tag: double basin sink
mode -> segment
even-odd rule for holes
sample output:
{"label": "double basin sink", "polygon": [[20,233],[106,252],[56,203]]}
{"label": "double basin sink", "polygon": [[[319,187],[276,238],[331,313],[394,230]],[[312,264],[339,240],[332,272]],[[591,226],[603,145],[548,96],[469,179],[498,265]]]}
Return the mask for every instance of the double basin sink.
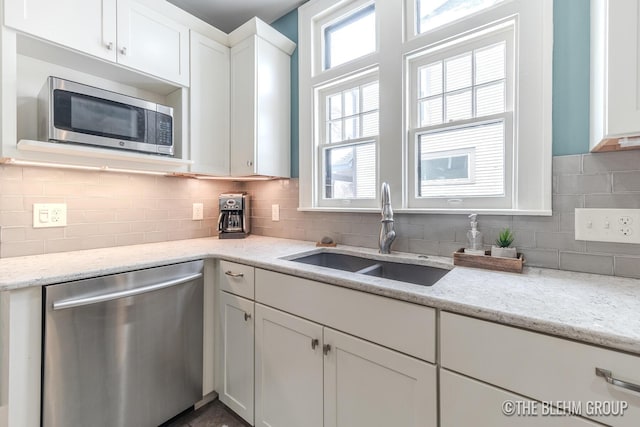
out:
{"label": "double basin sink", "polygon": [[416,264],[410,264],[379,260],[358,256],[328,252],[321,252],[313,254],[290,259],[291,261],[356,273],[425,286],[431,286],[450,271],[448,269]]}

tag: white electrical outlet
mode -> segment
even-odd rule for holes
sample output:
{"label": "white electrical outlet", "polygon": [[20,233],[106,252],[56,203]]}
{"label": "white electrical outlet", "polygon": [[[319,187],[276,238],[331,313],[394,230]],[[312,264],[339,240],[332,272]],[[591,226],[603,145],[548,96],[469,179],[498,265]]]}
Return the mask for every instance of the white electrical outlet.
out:
{"label": "white electrical outlet", "polygon": [[203,209],[204,211],[203,203],[193,203],[192,218],[192,220],[202,220],[203,218]]}
{"label": "white electrical outlet", "polygon": [[58,227],[63,227],[67,225],[67,206],[65,203],[45,204],[35,203],[33,206],[33,228]]}
{"label": "white electrical outlet", "polygon": [[280,219],[279,204],[273,204],[272,207],[272,221],[279,221]]}
{"label": "white electrical outlet", "polygon": [[577,208],[575,211],[575,236],[576,240],[628,243],[640,243],[640,209],[609,209]]}

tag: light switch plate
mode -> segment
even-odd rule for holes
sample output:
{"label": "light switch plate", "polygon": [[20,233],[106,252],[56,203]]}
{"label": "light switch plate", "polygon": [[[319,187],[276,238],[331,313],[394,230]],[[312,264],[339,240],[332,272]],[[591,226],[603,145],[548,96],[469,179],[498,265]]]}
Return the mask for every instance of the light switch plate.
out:
{"label": "light switch plate", "polygon": [[53,203],[47,204],[33,203],[33,228],[59,227],[63,227],[67,225],[67,207],[66,203]]}
{"label": "light switch plate", "polygon": [[279,221],[280,219],[279,204],[273,204],[272,207],[272,221]]}
{"label": "light switch plate", "polygon": [[584,208],[575,208],[575,239],[579,240],[624,243],[640,243],[640,209],[606,209]]}

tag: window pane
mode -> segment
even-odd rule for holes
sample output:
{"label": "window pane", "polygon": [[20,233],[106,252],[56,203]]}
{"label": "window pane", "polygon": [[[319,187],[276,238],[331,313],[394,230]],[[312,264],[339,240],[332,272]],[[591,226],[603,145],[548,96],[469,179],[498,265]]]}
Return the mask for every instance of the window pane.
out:
{"label": "window pane", "polygon": [[354,139],[360,137],[359,117],[351,117],[353,118],[348,118],[344,120],[344,140]]}
{"label": "window pane", "polygon": [[427,159],[421,161],[421,181],[433,181],[444,182],[454,180],[470,180],[469,161],[469,155],[460,155],[458,156],[436,157],[435,158]]}
{"label": "window pane", "polygon": [[359,88],[356,88],[348,90],[343,93],[344,99],[344,112],[343,116],[350,116],[359,113]]}
{"label": "window pane", "polygon": [[456,151],[469,153],[469,170],[473,170],[467,184],[456,183],[452,184],[427,180],[427,176],[418,171],[418,187],[419,197],[461,197],[500,196],[504,195],[504,145],[505,137],[503,120],[491,123],[471,126],[463,128],[450,129],[418,135],[419,166],[428,165],[428,160],[443,157],[442,152],[449,152]]}
{"label": "window pane", "polygon": [[437,62],[418,69],[419,76],[419,86],[418,90],[420,98],[441,94],[443,90],[443,79],[442,62]]}
{"label": "window pane", "polygon": [[472,85],[472,57],[470,52],[466,54],[445,61],[446,83],[445,91],[449,92],[469,87]]}
{"label": "window pane", "polygon": [[448,95],[446,95],[446,117],[445,121],[448,122],[467,119],[472,117],[472,99],[471,90]]}
{"label": "window pane", "polygon": [[362,111],[366,112],[374,110],[378,110],[379,100],[379,88],[377,82],[362,87]]}
{"label": "window pane", "polygon": [[418,33],[423,33],[452,22],[487,8],[502,1],[503,0],[474,0],[470,1],[452,0],[417,0],[418,16]]}
{"label": "window pane", "polygon": [[362,117],[362,137],[367,137],[374,136],[378,134],[378,112],[364,114]]}
{"label": "window pane", "polygon": [[343,140],[342,131],[342,120],[336,120],[338,121],[329,122],[328,125],[329,142],[332,143],[339,142]]}
{"label": "window pane", "polygon": [[442,123],[443,108],[442,107],[442,97],[437,97],[431,99],[425,100],[420,102],[420,113],[419,122],[421,127],[434,125]]}
{"label": "window pane", "polygon": [[499,80],[505,78],[505,43],[504,42],[481,49],[475,51],[475,65],[476,69],[475,78],[475,84],[478,85],[489,82]]}
{"label": "window pane", "polygon": [[335,23],[325,28],[324,32],[325,42],[325,61],[324,68],[325,70],[347,62],[373,52],[376,50],[375,5],[371,5],[350,15]]}
{"label": "window pane", "polygon": [[328,107],[329,111],[328,114],[329,119],[333,120],[339,118],[343,117],[342,110],[342,94],[336,94],[328,97]]}
{"label": "window pane", "polygon": [[325,199],[348,199],[375,198],[376,156],[374,143],[368,143],[325,150]]}
{"label": "window pane", "polygon": [[478,117],[505,112],[505,105],[504,82],[500,82],[495,84],[480,87],[476,89],[476,116]]}

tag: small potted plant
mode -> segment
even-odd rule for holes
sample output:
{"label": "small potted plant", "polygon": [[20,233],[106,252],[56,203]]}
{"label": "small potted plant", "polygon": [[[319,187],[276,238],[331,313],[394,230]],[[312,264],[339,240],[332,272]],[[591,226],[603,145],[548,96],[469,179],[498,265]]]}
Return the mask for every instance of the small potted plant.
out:
{"label": "small potted plant", "polygon": [[505,228],[499,233],[498,237],[495,242],[495,245],[492,245],[491,252],[491,256],[498,257],[513,258],[517,258],[517,251],[515,247],[510,247],[514,240],[514,236],[509,228]]}

